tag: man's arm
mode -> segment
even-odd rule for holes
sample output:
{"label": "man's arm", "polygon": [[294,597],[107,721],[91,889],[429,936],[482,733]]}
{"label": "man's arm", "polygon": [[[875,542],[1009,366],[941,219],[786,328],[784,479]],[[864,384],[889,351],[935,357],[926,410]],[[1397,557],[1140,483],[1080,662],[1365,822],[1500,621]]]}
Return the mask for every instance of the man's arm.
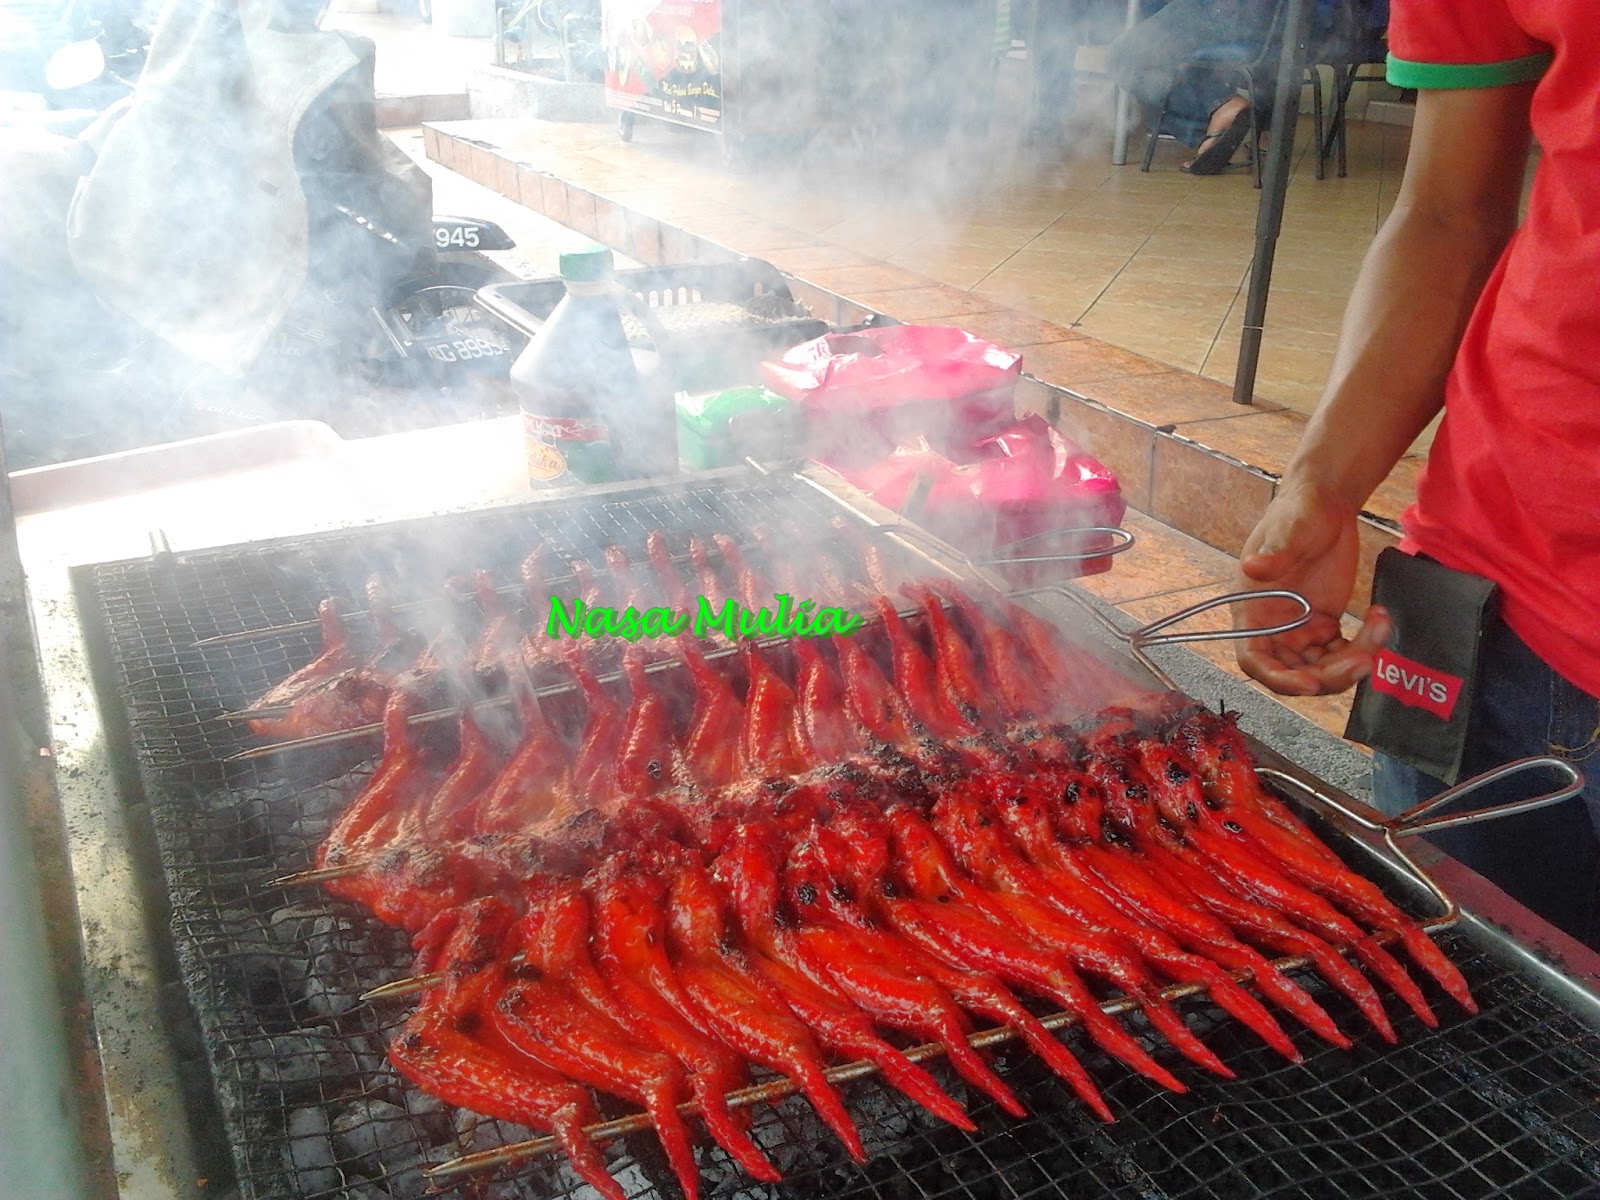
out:
{"label": "man's arm", "polygon": [[[1289,588],[1303,593],[1315,609],[1311,622],[1290,634],[1241,642],[1238,659],[1245,672],[1283,695],[1342,692],[1365,674],[1390,630],[1382,610],[1370,610],[1359,634],[1347,642],[1340,634],[1339,619],[1350,599],[1358,556],[1355,518],[1362,505],[1441,407],[1446,377],[1476,300],[1515,227],[1530,139],[1528,116],[1533,84],[1420,92],[1407,169],[1395,207],[1368,252],[1347,308],[1328,384],[1273,501],[1243,549],[1242,588]],[[1283,618],[1283,602],[1259,601],[1239,605],[1239,626],[1268,624]]]}

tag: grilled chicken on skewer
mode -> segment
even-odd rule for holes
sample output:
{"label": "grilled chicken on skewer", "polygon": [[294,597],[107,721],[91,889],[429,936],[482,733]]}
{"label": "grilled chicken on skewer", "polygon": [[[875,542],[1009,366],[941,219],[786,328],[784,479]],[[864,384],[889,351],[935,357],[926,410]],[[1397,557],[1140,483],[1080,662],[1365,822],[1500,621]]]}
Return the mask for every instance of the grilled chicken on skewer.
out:
{"label": "grilled chicken on skewer", "polygon": [[520,952],[520,965],[502,958],[500,979],[491,987],[487,1009],[497,1032],[515,1048],[555,1073],[642,1105],[649,1114],[686,1198],[698,1194],[698,1173],[687,1129],[677,1107],[687,1096],[685,1074],[677,1059],[637,1043],[624,1026],[588,1003],[561,971],[576,952],[569,943],[590,937],[585,911],[574,906],[543,903],[549,897],[535,893],[522,920],[513,929],[512,945]]}
{"label": "grilled chicken on skewer", "polygon": [[504,906],[486,898],[449,915],[456,927],[431,958],[418,966],[443,969],[445,984],[429,993],[389,1045],[389,1056],[403,1076],[451,1104],[556,1134],[578,1174],[608,1200],[628,1200],[583,1128],[599,1119],[588,1091],[520,1054],[496,1035],[482,1005],[495,975],[493,968],[511,916]]}

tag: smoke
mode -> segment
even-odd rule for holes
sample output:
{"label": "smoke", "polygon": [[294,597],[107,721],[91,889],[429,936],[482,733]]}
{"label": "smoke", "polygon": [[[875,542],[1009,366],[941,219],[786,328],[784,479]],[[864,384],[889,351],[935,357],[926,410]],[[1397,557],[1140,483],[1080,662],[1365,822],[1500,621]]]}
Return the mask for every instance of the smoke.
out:
{"label": "smoke", "polygon": [[[436,267],[428,177],[377,131],[372,81],[374,48],[367,39],[315,29],[316,16],[283,2],[216,6],[196,0],[173,0],[162,14],[134,95],[81,129],[96,114],[22,113],[0,133],[5,226],[0,255],[10,284],[0,302],[0,348],[6,387],[4,418],[13,467],[26,467],[291,417],[330,419],[343,433],[371,433],[415,423],[416,372],[398,358],[379,318],[407,280],[429,276]],[[481,396],[434,416],[480,415]]]}

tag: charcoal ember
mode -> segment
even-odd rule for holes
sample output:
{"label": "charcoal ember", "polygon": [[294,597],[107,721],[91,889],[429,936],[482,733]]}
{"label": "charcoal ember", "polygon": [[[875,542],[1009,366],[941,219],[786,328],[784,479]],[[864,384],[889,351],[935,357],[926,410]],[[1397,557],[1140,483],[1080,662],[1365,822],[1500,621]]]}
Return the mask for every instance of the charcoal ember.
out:
{"label": "charcoal ember", "polygon": [[525,1126],[484,1116],[465,1109],[456,1109],[454,1116],[454,1125],[456,1136],[473,1151],[491,1149],[531,1139],[539,1135]]}
{"label": "charcoal ember", "polygon": [[296,957],[275,952],[266,954],[251,954],[231,960],[231,965],[239,974],[240,985],[256,1007],[282,1008],[290,1007],[306,990],[305,962]]}
{"label": "charcoal ember", "polygon": [[442,1145],[452,1137],[451,1108],[436,1096],[416,1088],[405,1088],[401,1094],[401,1103],[431,1145]]}
{"label": "charcoal ember", "polygon": [[296,823],[315,821],[327,826],[335,815],[344,810],[357,785],[348,777],[305,787],[301,778],[277,780],[262,790],[269,809],[287,833]]}
{"label": "charcoal ember", "polygon": [[656,1187],[654,1179],[637,1160],[629,1158],[621,1160],[612,1160],[609,1167],[610,1172],[627,1197],[641,1197],[661,1194],[661,1190]]}
{"label": "charcoal ember", "polygon": [[395,1152],[386,1157],[384,1161],[385,1170],[381,1177],[381,1181],[389,1196],[396,1200],[422,1200],[432,1194],[433,1190],[424,1171],[435,1163],[413,1147],[408,1147],[403,1153]]}
{"label": "charcoal ember", "polygon": [[310,846],[319,845],[326,839],[332,824],[330,818],[305,816],[294,820],[285,827],[282,834],[283,840],[288,843]]}
{"label": "charcoal ember", "polygon": [[298,946],[311,936],[313,930],[319,920],[328,918],[325,910],[319,906],[296,904],[276,909],[268,918],[268,932],[277,941]]}
{"label": "charcoal ember", "polygon": [[366,1079],[382,1082],[391,1077],[385,1039],[380,1035],[347,1031],[343,1043],[357,1058]]}
{"label": "charcoal ember", "polygon": [[717,1200],[735,1197],[739,1200],[776,1200],[781,1194],[777,1186],[762,1183],[749,1177],[738,1164],[721,1152],[714,1155],[701,1157],[700,1194],[704,1200]]}
{"label": "charcoal ember", "polygon": [[325,913],[313,921],[304,938],[303,946],[307,955],[314,959],[327,954],[337,954],[347,956],[369,956],[373,951],[370,939],[354,921],[347,917]]}
{"label": "charcoal ember", "polygon": [[343,989],[324,977],[313,975],[304,982],[304,997],[307,1010],[316,1017],[336,1020],[357,1007],[359,1003],[359,991]]}
{"label": "charcoal ember", "polygon": [[[921,1130],[944,1127],[944,1123],[929,1113],[914,1101],[880,1081],[862,1083],[851,1087],[845,1097],[848,1110],[856,1122],[864,1148],[869,1158],[891,1155],[903,1151],[908,1140]],[[960,1101],[962,1097],[957,1093],[953,1096]]]}
{"label": "charcoal ember", "polygon": [[359,1081],[364,1073],[360,1060],[341,1039],[330,1030],[319,1027],[310,1031],[273,1036],[250,1043],[249,1049],[264,1084],[288,1089],[308,1085],[320,1086],[324,1090]]}
{"label": "charcoal ember", "polygon": [[834,1155],[844,1153],[836,1138],[804,1099],[791,1095],[774,1105],[753,1111],[752,1138],[778,1170],[785,1176],[798,1173],[829,1161]]}
{"label": "charcoal ember", "polygon": [[310,1195],[333,1191],[343,1183],[343,1175],[335,1165],[336,1157],[330,1133],[330,1122],[327,1112],[322,1107],[303,1107],[291,1111],[287,1125],[287,1141],[284,1149],[285,1165],[295,1178],[297,1194]]}
{"label": "charcoal ember", "polygon": [[375,1176],[387,1173],[391,1168],[391,1161],[402,1154],[397,1147],[414,1154],[416,1149],[409,1112],[397,1105],[380,1099],[362,1097],[342,1108],[333,1119],[331,1125],[334,1145],[342,1164],[348,1164],[364,1175]]}

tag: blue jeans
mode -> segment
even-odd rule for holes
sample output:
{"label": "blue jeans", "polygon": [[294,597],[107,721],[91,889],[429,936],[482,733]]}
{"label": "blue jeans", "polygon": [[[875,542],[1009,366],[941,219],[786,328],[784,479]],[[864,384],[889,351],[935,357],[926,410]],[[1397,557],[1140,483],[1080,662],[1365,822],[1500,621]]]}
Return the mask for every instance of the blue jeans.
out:
{"label": "blue jeans", "polygon": [[[1235,73],[1227,70],[1194,70],[1181,73],[1179,67],[1198,51],[1225,44],[1260,46],[1265,40],[1274,10],[1272,0],[1174,0],[1117,37],[1109,46],[1106,67],[1109,74],[1139,101],[1149,119],[1167,103],[1161,131],[1192,147],[1203,141],[1212,112],[1239,91]],[[1259,80],[1258,103],[1264,111],[1272,96],[1273,84],[1268,70]]]}
{"label": "blue jeans", "polygon": [[[1488,821],[1428,835],[1429,842],[1491,881],[1545,920],[1593,946],[1600,947],[1600,699],[1585,692],[1544,663],[1498,619],[1485,631],[1479,679],[1462,773],[1464,779],[1516,758],[1546,755],[1566,759],[1586,775],[1583,795],[1531,813]],[[1389,815],[1397,814],[1444,789],[1445,783],[1381,753],[1373,761],[1374,805]],[[1530,774],[1477,792],[1461,801],[1461,811],[1527,797],[1542,789],[1539,775]]]}

